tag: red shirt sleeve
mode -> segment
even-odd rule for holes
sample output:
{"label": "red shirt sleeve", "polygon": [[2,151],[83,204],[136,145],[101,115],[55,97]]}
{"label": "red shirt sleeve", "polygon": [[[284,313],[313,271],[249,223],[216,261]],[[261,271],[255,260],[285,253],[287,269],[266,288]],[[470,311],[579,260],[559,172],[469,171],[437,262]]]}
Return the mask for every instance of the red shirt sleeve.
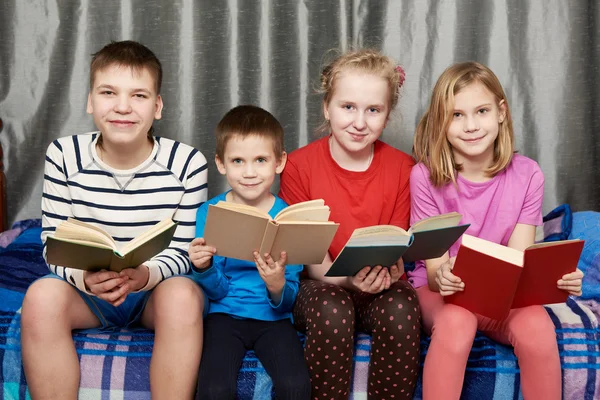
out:
{"label": "red shirt sleeve", "polygon": [[412,158],[408,158],[402,165],[398,185],[398,190],[392,217],[390,223],[392,225],[398,226],[406,230],[409,228],[409,224],[411,209],[410,186],[410,176],[412,168],[414,165]]}
{"label": "red shirt sleeve", "polygon": [[280,185],[279,196],[289,205],[295,204],[304,201],[312,200],[311,199],[308,186],[308,176],[306,176],[306,171],[301,171],[292,154],[291,154],[282,173],[280,179]]}

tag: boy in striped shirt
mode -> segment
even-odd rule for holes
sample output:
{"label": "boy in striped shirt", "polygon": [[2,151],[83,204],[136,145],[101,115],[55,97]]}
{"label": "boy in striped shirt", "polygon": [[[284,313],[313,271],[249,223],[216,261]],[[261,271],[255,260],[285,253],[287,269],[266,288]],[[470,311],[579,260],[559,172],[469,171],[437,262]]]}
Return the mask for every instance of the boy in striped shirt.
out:
{"label": "boy in striped shirt", "polygon": [[90,90],[86,109],[100,131],[59,138],[49,145],[46,156],[42,204],[42,241],[52,234],[60,223],[70,217],[99,226],[110,234],[118,244],[124,244],[166,217],[179,223],[172,241],[167,249],[141,265],[118,273],[111,271],[89,272],[48,264],[53,279],[39,279],[29,288],[23,302],[21,329],[23,362],[32,398],[77,399],[80,370],[71,333],[73,329],[101,328],[106,329],[145,327],[156,330],[155,341],[150,369],[152,399],[192,398],[201,352],[203,294],[191,279],[176,276],[188,273],[190,263],[186,249],[194,236],[196,209],[207,199],[207,162],[199,151],[180,142],[152,136],[152,121],[161,118],[163,103],[159,94],[162,78],[161,64],[151,50],[134,41],[111,42],[92,57],[90,72]]}

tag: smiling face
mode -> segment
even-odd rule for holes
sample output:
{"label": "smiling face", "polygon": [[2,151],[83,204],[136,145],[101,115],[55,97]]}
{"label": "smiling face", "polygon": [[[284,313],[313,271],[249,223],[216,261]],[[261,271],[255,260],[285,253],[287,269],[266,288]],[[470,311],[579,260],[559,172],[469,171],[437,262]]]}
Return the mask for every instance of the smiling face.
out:
{"label": "smiling face", "polygon": [[338,151],[348,158],[368,157],[371,151],[371,146],[381,135],[386,125],[390,109],[389,83],[383,78],[376,75],[350,70],[340,74],[336,79],[334,92],[328,103],[323,104],[325,118],[329,120],[333,139],[331,152]]}
{"label": "smiling face", "polygon": [[215,159],[219,172],[225,176],[232,189],[231,193],[231,201],[257,207],[266,211],[270,210],[272,196],[270,191],[276,175],[282,172],[286,162],[287,156],[284,151],[279,159],[275,153],[273,139],[255,134],[246,136],[234,135],[227,142],[225,146],[223,160],[217,156]]}
{"label": "smiling face", "polygon": [[491,165],[494,158],[494,147],[499,131],[499,127],[506,115],[506,107],[504,101],[498,103],[496,98],[484,85],[478,82],[474,82],[460,90],[454,97],[453,117],[447,132],[447,138],[452,148],[453,155],[456,163],[475,162]]}
{"label": "smiling face", "polygon": [[144,147],[148,142],[148,133],[155,119],[160,119],[163,105],[161,97],[156,92],[156,84],[153,77],[146,68],[135,70],[130,67],[113,64],[96,72],[92,89],[88,97],[87,112],[92,115],[97,128],[102,132],[103,146],[107,151],[120,150],[128,150],[133,151]]}

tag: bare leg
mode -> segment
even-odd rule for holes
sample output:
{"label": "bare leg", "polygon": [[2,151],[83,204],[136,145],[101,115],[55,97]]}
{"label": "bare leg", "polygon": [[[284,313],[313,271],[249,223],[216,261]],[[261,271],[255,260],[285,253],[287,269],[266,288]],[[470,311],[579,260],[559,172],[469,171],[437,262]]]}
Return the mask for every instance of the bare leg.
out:
{"label": "bare leg", "polygon": [[37,281],[28,289],[23,304],[21,322],[21,337],[23,362],[25,373],[32,398],[37,400],[44,399],[77,399],[80,375],[80,368],[72,337],[72,330],[98,327],[100,322],[74,288],[69,284],[61,280],[49,278]]}
{"label": "bare leg", "polygon": [[155,340],[150,369],[150,378],[152,399],[156,400],[169,399],[193,399],[196,386],[196,382],[202,349],[202,316],[204,305],[204,298],[200,289],[192,280],[182,277],[173,277],[159,284],[154,290],[142,315],[142,322],[145,327],[155,330]]}

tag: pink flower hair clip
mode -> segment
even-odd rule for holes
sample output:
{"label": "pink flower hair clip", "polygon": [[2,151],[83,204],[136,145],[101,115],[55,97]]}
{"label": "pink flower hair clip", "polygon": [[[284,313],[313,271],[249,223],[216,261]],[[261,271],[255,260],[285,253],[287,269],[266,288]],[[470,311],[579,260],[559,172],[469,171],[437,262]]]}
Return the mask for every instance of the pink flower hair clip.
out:
{"label": "pink flower hair clip", "polygon": [[398,84],[399,88],[402,87],[405,80],[405,76],[406,76],[404,69],[399,65],[394,69],[399,73],[399,80]]}

